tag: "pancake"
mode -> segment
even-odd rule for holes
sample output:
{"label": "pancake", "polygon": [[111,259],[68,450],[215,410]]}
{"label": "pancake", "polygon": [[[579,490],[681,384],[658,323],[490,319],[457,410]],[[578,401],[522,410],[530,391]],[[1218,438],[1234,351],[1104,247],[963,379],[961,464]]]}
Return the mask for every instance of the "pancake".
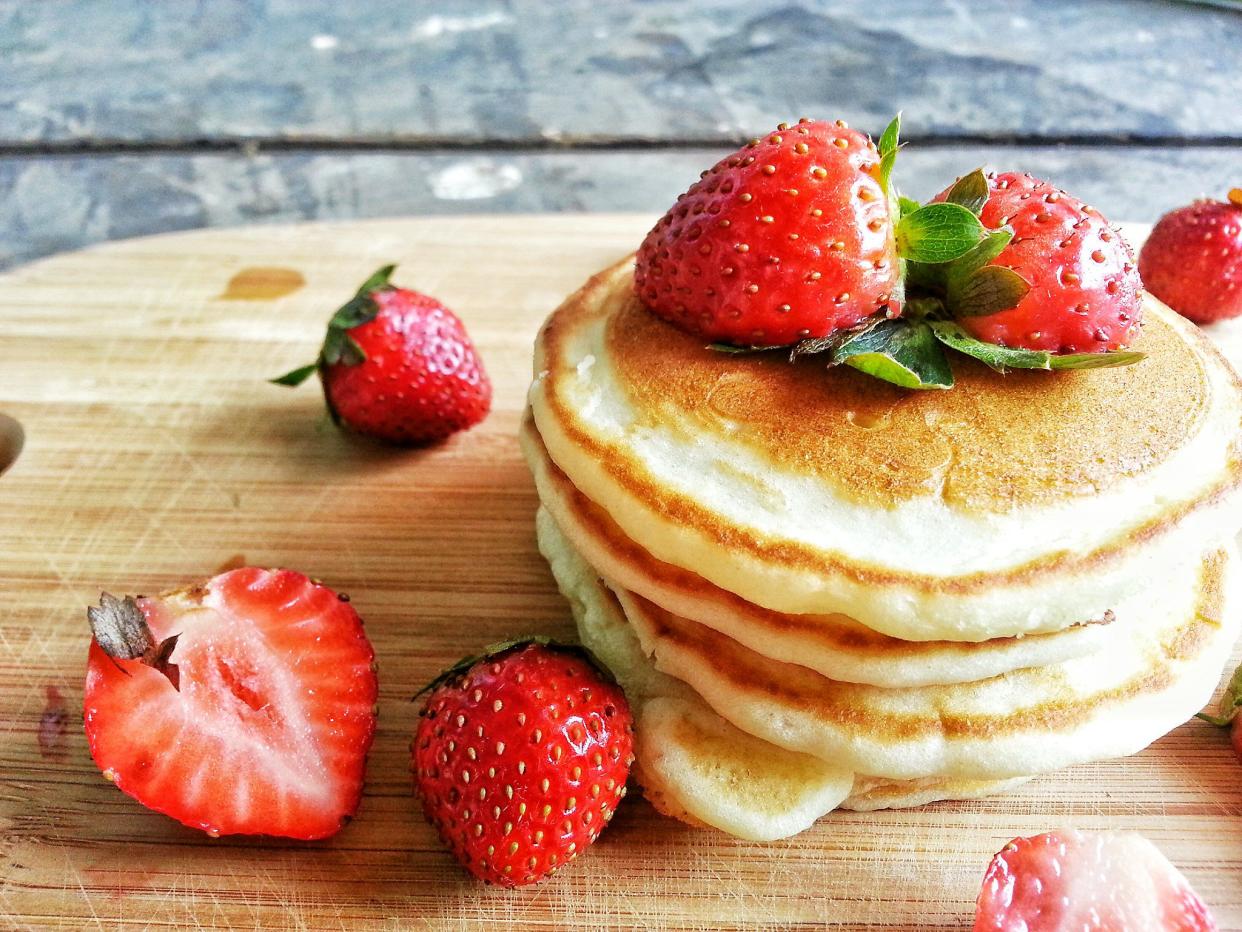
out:
{"label": "pancake", "polygon": [[629,699],[635,718],[635,775],[646,797],[658,811],[696,826],[712,827],[751,841],[773,840],[799,833],[836,807],[869,810],[919,805],[943,799],[972,798],[1010,789],[1028,778],[993,781],[935,779],[905,781],[859,776],[807,754],[788,751],[741,731],[711,710],[686,684],[656,670],[643,652],[615,597],[567,542],[547,512],[541,509],[537,519],[539,544],[573,612],[583,644],[613,672]]}
{"label": "pancake", "polygon": [[850,794],[855,780],[851,771],[834,768],[809,755],[791,753],[738,730],[700,702],[658,697],[643,702],[635,746],[639,781],[656,810],[692,824],[708,825],[749,840],[771,840],[797,834],[840,805]]}
{"label": "pancake", "polygon": [[1227,542],[1242,524],[1237,493],[1242,476],[1242,390],[1230,367],[1190,323],[1148,298],[1139,349],[1149,355],[1136,366],[1085,372],[1013,372],[1003,376],[954,353],[955,389],[907,392],[844,367],[829,370],[814,356],[790,365],[781,354],[721,355],[648,313],[634,297],[629,258],[594,277],[550,316],[537,341],[530,401],[536,425],[553,461],[589,499],[603,506],[624,533],[657,559],[688,570],[762,608],[793,614],[843,614],[875,630],[907,640],[978,640],[1063,629],[1102,614],[1191,555]]}
{"label": "pancake", "polygon": [[705,626],[674,615],[633,593],[617,590],[616,595],[643,648],[658,669],[686,683],[721,716],[743,730],[779,746],[812,755],[859,773],[906,780],[930,777],[993,779],[1043,773],[1073,764],[1132,755],[1191,717],[1209,701],[1239,629],[1237,557],[1232,550],[1212,552],[1188,579],[1166,579],[1150,597],[1150,610],[1157,623],[1130,626],[1132,637],[1113,643],[1105,656],[1092,655],[1041,668],[1021,670],[973,683],[894,689],[833,681],[800,666],[768,659]]}
{"label": "pancake", "polygon": [[850,795],[838,808],[861,812],[920,807],[931,803],[950,800],[973,800],[1002,794],[1029,782],[1034,777],[1021,776],[994,780],[974,780],[962,778],[928,778],[921,780],[885,780],[869,778],[858,778]]}
{"label": "pancake", "polygon": [[[1127,605],[1095,622],[1077,625],[1060,632],[979,641],[904,641],[874,631],[842,615],[790,615],[758,607],[688,571],[656,559],[627,537],[604,509],[584,496],[549,458],[530,417],[525,418],[521,433],[522,447],[534,475],[540,499],[579,554],[613,586],[633,591],[675,614],[703,623],[768,657],[805,666],[832,679],[891,687],[967,682],[1026,667],[1042,666],[1101,650],[1113,639],[1126,636],[1122,628],[1130,616]],[[1115,615],[1122,622],[1109,624]]]}

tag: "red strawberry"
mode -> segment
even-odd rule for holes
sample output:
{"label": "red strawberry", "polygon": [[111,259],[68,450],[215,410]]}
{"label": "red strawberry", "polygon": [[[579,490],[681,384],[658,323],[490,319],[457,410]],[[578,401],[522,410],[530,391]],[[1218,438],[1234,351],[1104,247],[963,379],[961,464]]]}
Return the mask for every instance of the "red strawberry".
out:
{"label": "red strawberry", "polygon": [[376,272],[332,318],[318,361],[272,380],[279,384],[296,386],[317,371],[321,379],[328,408],[335,420],[359,432],[392,443],[417,445],[437,442],[484,419],[491,406],[491,385],[462,322],[437,299],[388,284],[394,266],[387,266]]}
{"label": "red strawberry", "polygon": [[483,657],[464,660],[433,685],[412,745],[415,782],[427,818],[465,868],[484,881],[512,887],[538,882],[593,843],[623,796],[632,758],[632,718],[624,694],[576,650],[527,641],[501,646]]}
{"label": "red strawberry", "polygon": [[[962,316],[957,322],[977,340],[1004,346],[1062,354],[1102,352],[1124,348],[1136,337],[1141,321],[1141,284],[1130,247],[1099,212],[1058,189],[1025,173],[988,174],[988,193],[979,216],[986,228],[1011,227],[1014,238],[989,264],[1010,268],[1028,282],[1029,290],[1013,307],[983,316]],[[946,200],[951,187],[933,200]]]}
{"label": "red strawberry", "polygon": [[839,123],[801,120],[796,126],[780,125],[774,133],[739,150],[705,172],[651,230],[638,250],[635,277],[636,293],[655,313],[681,328],[709,340],[756,346],[785,345],[850,327],[878,311],[899,314],[899,274],[890,201],[881,178],[881,156],[868,137]]}
{"label": "red strawberry", "polygon": [[294,571],[241,568],[217,576],[205,583],[152,598],[118,599],[104,593],[100,607],[88,609],[93,632],[84,697],[85,728],[93,758],[108,779],[146,806],[214,836],[239,833],[314,839],[334,835],[359,807],[366,757],[375,730],[377,687],[372,648],[348,599]]}
{"label": "red strawberry", "polygon": [[1180,932],[1217,929],[1209,910],[1176,868],[1148,840],[1134,833],[1105,832],[1090,834],[1071,831],[1015,839],[993,858],[978,898],[974,930],[1002,932],[1079,932],[1085,930],[1120,932],[1144,929]]}
{"label": "red strawberry", "polygon": [[1242,315],[1242,187],[1229,191],[1228,202],[1202,200],[1164,215],[1156,225],[1140,253],[1139,268],[1144,283],[1151,293],[1188,318],[1202,324]]}

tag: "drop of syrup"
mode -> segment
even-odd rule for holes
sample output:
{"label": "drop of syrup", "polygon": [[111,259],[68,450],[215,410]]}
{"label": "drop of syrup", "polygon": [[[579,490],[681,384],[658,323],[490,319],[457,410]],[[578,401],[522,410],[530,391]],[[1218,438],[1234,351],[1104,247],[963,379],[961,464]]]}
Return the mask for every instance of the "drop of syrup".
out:
{"label": "drop of syrup", "polygon": [[283,297],[304,287],[305,279],[298,270],[276,267],[250,267],[237,272],[228,282],[223,293],[218,296],[220,300],[265,301]]}

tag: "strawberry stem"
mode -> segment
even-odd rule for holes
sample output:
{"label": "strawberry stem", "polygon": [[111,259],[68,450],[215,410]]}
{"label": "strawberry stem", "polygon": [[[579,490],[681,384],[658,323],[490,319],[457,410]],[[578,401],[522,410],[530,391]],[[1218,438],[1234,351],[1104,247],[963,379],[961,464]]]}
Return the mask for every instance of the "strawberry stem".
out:
{"label": "strawberry stem", "polygon": [[1196,717],[1215,726],[1224,727],[1230,725],[1242,712],[1242,664],[1234,672],[1222,698],[1217,716],[1206,713],[1198,713]]}
{"label": "strawberry stem", "polygon": [[[157,644],[142,611],[133,597],[117,598],[106,592],[101,592],[99,607],[91,606],[87,608],[87,615],[95,641],[109,658],[115,662],[121,660],[138,660],[165,675],[174,688],[179,691],[179,667],[170,661],[180,635],[173,635]],[[117,668],[129,674],[120,663],[116,663]]]}
{"label": "strawberry stem", "polygon": [[[366,353],[348,331],[374,319],[380,310],[372,295],[377,291],[391,288],[391,276],[397,266],[390,264],[380,268],[365,280],[352,298],[335,311],[329,322],[325,338],[315,362],[294,369],[269,381],[274,384],[296,387],[325,365],[357,365],[366,360]],[[333,419],[338,420],[333,410]]]}

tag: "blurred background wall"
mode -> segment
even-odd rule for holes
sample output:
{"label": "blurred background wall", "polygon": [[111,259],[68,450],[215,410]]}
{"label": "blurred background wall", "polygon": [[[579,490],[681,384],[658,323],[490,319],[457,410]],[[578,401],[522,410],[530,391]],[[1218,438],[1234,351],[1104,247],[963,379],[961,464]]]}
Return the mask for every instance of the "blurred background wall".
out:
{"label": "blurred background wall", "polygon": [[245,0],[0,0],[0,267],[106,239],[206,226],[357,217],[475,212],[662,211],[713,159],[750,136],[802,115],[843,119],[876,135],[896,110],[904,110],[908,148],[898,165],[898,183],[913,197],[928,196],[957,174],[981,164],[1028,169],[1078,194],[1116,220],[1153,220],[1166,209],[1242,182],[1242,6],[1148,0],[891,0],[698,2],[602,0],[440,2]]}

